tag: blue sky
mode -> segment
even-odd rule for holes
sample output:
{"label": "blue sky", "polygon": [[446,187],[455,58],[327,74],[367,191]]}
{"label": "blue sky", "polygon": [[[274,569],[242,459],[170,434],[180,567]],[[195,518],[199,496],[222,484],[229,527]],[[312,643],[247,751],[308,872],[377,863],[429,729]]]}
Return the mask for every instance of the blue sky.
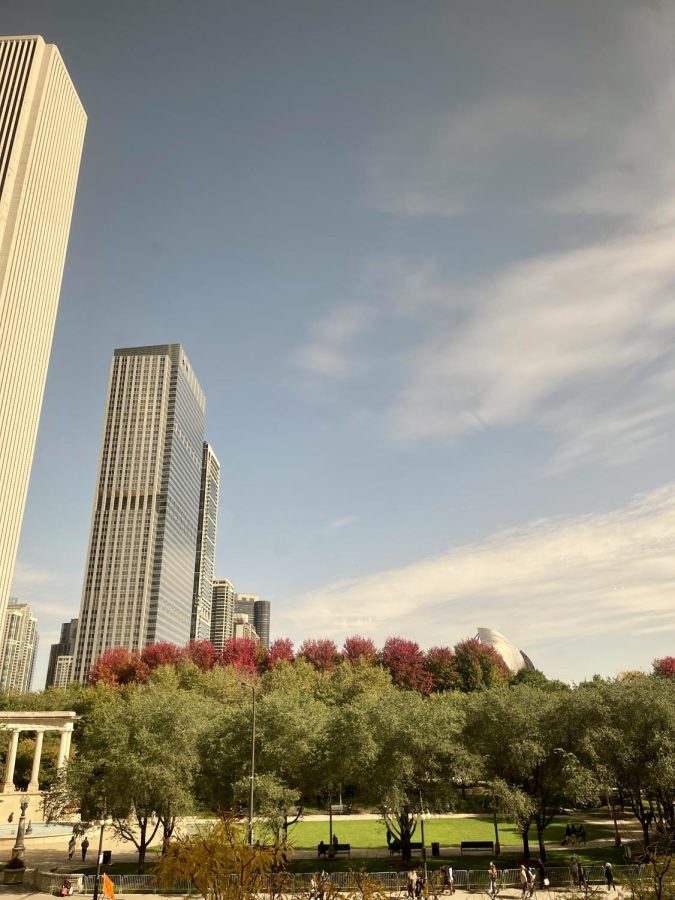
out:
{"label": "blue sky", "polygon": [[3,0],[2,30],[8,34],[39,33],[58,46],[90,116],[49,375],[13,593],[34,604],[43,637],[35,685],[43,683],[44,661],[61,621],[77,615],[110,359],[114,347],[181,341],[207,395],[207,435],[222,463],[217,573],[272,601],[274,636],[406,635],[426,646],[455,643],[483,624],[505,632],[549,674],[571,679],[644,666],[675,649],[675,475],[672,450],[675,397],[675,162],[673,40],[675,17],[671,4],[625,0],[381,2],[143,1]]}

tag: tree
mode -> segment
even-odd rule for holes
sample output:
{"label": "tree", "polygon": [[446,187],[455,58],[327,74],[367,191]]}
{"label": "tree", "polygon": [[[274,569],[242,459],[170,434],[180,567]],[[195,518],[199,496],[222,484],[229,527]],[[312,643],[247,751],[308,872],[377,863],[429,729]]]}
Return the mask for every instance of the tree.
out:
{"label": "tree", "polygon": [[258,667],[259,649],[259,642],[251,638],[231,638],[225,641],[222,650],[221,658],[223,665],[231,665],[240,672],[257,673]]}
{"label": "tree", "polygon": [[111,686],[117,686],[144,682],[147,678],[148,669],[137,653],[132,652],[123,647],[117,647],[103,653],[88,673],[88,684],[92,686],[100,684]]}
{"label": "tree", "polygon": [[342,651],[342,655],[345,660],[353,664],[363,660],[366,664],[375,665],[378,660],[378,653],[374,643],[371,639],[358,636],[351,636],[346,639],[343,645]]}
{"label": "tree", "polygon": [[197,667],[203,671],[207,671],[213,668],[217,659],[217,652],[215,647],[211,641],[205,640],[192,640],[186,645],[184,657],[192,661]]}
{"label": "tree", "polygon": [[298,655],[306,660],[320,672],[324,672],[332,670],[341,659],[334,641],[327,639],[306,639],[299,648]]}
{"label": "tree", "polygon": [[291,640],[287,638],[279,638],[271,643],[268,654],[268,667],[273,668],[279,662],[284,661],[288,663],[293,663],[295,658],[294,653],[293,644]]}
{"label": "tree", "polygon": [[[301,811],[298,792],[291,789],[275,776],[270,774],[257,774],[255,781],[255,815],[259,824],[262,820],[263,843],[286,843],[289,820],[288,815],[290,810],[295,807],[297,812],[292,821],[297,821]],[[233,790],[235,802],[241,807],[248,806],[250,799],[250,779],[247,775],[236,782]],[[261,839],[257,826],[258,840]]]}
{"label": "tree", "polygon": [[185,655],[185,648],[169,642],[158,642],[146,646],[141,653],[141,661],[150,672],[160,666],[171,666],[175,667]]}
{"label": "tree", "polygon": [[474,638],[460,642],[454,647],[458,688],[464,692],[469,692],[486,689],[510,679],[511,672],[501,656],[494,648]]}
{"label": "tree", "polygon": [[653,674],[659,677],[671,679],[675,679],[675,657],[671,656],[667,656],[660,659],[655,659],[653,662]]}
{"label": "tree", "polygon": [[381,662],[390,673],[393,683],[397,686],[407,690],[417,691],[423,694],[428,694],[432,687],[432,677],[426,668],[424,653],[416,642],[397,637],[393,637],[386,640],[381,653]]}
{"label": "tree", "polygon": [[447,647],[433,647],[427,651],[425,663],[425,667],[432,680],[432,691],[438,693],[455,689],[457,685],[457,676],[454,653]]}

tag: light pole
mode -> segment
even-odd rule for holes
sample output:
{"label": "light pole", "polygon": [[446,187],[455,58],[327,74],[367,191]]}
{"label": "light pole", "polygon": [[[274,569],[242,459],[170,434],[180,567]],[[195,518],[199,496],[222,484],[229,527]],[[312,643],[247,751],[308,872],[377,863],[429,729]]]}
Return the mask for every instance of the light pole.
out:
{"label": "light pole", "polygon": [[252,723],[251,746],[251,765],[250,788],[249,804],[248,823],[248,834],[249,844],[253,846],[253,825],[254,803],[255,765],[256,720],[256,688],[254,684],[250,684],[246,682],[241,682],[242,685],[252,690]]}
{"label": "light pole", "polygon": [[425,820],[427,815],[424,810],[422,802],[422,794],[420,789],[419,794],[420,816],[422,847],[422,855],[424,871],[425,884],[427,883],[428,879],[426,846],[425,837]]}
{"label": "light pole", "polygon": [[112,816],[105,812],[104,811],[96,821],[96,823],[100,828],[95,881],[93,893],[93,900],[98,900],[99,890],[100,873],[102,861],[102,850],[104,831],[105,827],[112,824]]}

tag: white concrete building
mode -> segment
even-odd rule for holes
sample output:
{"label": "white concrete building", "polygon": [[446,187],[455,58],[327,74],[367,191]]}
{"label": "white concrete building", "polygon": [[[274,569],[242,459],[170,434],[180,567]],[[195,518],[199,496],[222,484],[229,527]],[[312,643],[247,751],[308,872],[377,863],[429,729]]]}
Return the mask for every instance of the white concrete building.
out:
{"label": "white concrete building", "polygon": [[213,579],[214,575],[219,489],[220,465],[215,453],[208,443],[204,441],[203,450],[199,513],[191,630],[190,637],[195,640],[210,640]]}
{"label": "white concrete building", "polygon": [[64,266],[86,123],[85,113],[56,46],[47,43],[39,36],[0,37],[0,623],[4,616],[10,589],[31,469]]}
{"label": "white concrete building", "polygon": [[493,629],[480,627],[477,636],[481,643],[491,646],[501,655],[509,669],[514,673],[524,668],[535,668],[528,657],[521,651],[507,638],[499,632]]}
{"label": "white concrete building", "polygon": [[235,593],[232,583],[227,578],[214,578],[212,592],[211,626],[210,639],[216,648],[221,649],[226,641],[234,636],[234,615]]}
{"label": "white concrete building", "polygon": [[37,621],[33,615],[30,605],[11,601],[7,607],[2,634],[2,640],[0,648],[0,690],[22,693],[30,691],[38,642]]}

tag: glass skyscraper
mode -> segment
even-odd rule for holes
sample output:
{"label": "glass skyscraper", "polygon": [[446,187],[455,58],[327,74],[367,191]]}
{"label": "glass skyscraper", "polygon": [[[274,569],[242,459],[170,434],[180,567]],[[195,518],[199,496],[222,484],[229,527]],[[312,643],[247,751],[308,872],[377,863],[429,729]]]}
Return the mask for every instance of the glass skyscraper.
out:
{"label": "glass skyscraper", "polygon": [[211,631],[212,590],[214,574],[219,488],[220,464],[213,450],[208,443],[204,441],[203,450],[197,546],[195,567],[191,633],[191,638],[197,640],[209,640]]}
{"label": "glass skyscraper", "polygon": [[111,368],[102,445],[78,625],[73,679],[86,682],[87,672],[105,650],[120,646],[136,652],[151,642],[169,641],[182,645],[190,639],[203,451],[205,398],[187,357],[179,343],[115,350]]}

